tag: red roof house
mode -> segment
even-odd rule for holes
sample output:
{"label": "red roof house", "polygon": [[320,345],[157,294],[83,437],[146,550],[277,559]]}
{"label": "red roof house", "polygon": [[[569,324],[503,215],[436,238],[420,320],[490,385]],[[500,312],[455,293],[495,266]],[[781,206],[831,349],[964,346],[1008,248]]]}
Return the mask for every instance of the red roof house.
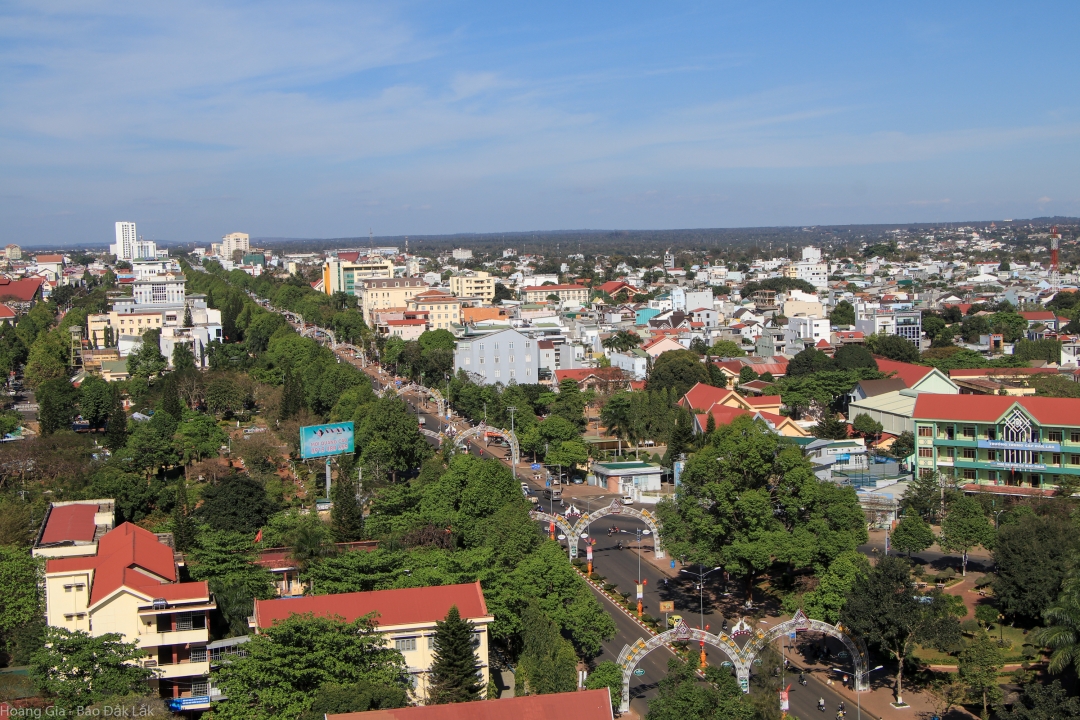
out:
{"label": "red roof house", "polygon": [[339,714],[327,714],[327,720],[549,720],[555,718],[562,720],[611,720],[613,716],[611,697],[608,689],[526,696],[477,702],[414,706],[401,708]]}

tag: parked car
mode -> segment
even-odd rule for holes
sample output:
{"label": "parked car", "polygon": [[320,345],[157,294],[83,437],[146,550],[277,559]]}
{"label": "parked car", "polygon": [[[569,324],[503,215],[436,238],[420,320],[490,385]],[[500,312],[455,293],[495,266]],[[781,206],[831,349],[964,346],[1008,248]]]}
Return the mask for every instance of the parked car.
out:
{"label": "parked car", "polygon": [[621,499],[621,503],[624,505],[634,505],[634,500],[632,495],[626,494]]}

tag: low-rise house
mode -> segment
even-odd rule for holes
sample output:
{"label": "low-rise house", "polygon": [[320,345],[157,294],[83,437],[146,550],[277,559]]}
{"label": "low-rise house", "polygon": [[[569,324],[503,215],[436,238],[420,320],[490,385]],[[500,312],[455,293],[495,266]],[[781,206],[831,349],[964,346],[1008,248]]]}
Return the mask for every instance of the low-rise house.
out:
{"label": "low-rise house", "polygon": [[437,622],[444,620],[451,607],[456,605],[462,618],[472,623],[475,629],[474,645],[483,687],[487,686],[489,678],[488,629],[494,618],[488,610],[479,582],[475,583],[337,594],[305,597],[256,600],[250,626],[258,633],[293,615],[311,614],[326,617],[340,617],[348,623],[373,612],[380,632],[384,633],[388,645],[400,651],[404,657],[412,683],[413,695],[420,701],[426,700],[429,684],[429,673],[433,659],[434,637]]}

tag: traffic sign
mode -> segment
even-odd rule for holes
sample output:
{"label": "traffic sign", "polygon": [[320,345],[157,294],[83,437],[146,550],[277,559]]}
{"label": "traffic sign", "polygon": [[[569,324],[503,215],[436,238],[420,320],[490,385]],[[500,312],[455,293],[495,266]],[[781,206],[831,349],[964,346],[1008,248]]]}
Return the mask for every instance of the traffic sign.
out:
{"label": "traffic sign", "polygon": [[532,468],[530,469],[536,471],[542,469],[542,465],[538,463],[532,463],[530,467]]}
{"label": "traffic sign", "polygon": [[633,674],[636,676],[641,677],[639,676],[644,676],[645,672],[646,671],[642,668],[636,668]]}
{"label": "traffic sign", "polygon": [[659,611],[661,612],[670,613],[674,612],[674,601],[661,601],[659,604]]}

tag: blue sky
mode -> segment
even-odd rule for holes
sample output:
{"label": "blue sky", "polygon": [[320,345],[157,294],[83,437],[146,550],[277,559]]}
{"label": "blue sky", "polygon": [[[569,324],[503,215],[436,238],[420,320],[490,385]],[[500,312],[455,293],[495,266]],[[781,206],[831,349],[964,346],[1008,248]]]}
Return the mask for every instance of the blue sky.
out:
{"label": "blue sky", "polygon": [[1080,214],[1079,2],[914,2],[501,3],[489,2],[125,2],[0,0],[0,243],[111,243],[114,220],[135,220],[148,239],[203,243],[237,230],[258,236],[327,237],[375,235],[597,228],[668,228],[967,220]]}

